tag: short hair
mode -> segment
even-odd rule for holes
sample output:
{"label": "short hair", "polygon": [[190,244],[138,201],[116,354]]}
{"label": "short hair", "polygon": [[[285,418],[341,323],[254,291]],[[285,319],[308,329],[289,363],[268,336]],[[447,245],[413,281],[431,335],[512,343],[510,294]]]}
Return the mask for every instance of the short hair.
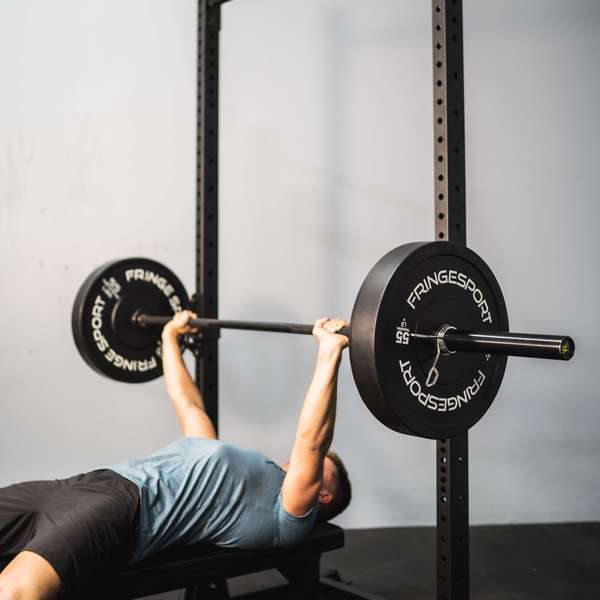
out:
{"label": "short hair", "polygon": [[321,505],[319,510],[318,517],[318,521],[327,521],[334,518],[346,509],[350,503],[352,496],[352,489],[347,470],[344,464],[338,454],[330,450],[326,455],[335,464],[337,472],[336,475],[336,485],[332,495],[332,499],[330,503]]}

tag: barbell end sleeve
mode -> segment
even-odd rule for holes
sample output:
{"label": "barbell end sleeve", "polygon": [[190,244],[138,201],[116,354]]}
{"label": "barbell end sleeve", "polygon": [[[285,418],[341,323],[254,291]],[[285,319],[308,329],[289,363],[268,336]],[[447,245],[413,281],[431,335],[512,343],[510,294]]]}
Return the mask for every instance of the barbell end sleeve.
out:
{"label": "barbell end sleeve", "polygon": [[172,319],[172,316],[167,316],[147,315],[138,310],[132,314],[131,319],[132,323],[138,327],[157,326],[161,326],[165,324]]}
{"label": "barbell end sleeve", "polygon": [[567,361],[573,357],[575,350],[575,344],[571,336],[502,332],[482,332],[451,330],[443,336],[447,348],[451,351],[473,352],[485,354],[495,354],[511,356],[517,356]]}

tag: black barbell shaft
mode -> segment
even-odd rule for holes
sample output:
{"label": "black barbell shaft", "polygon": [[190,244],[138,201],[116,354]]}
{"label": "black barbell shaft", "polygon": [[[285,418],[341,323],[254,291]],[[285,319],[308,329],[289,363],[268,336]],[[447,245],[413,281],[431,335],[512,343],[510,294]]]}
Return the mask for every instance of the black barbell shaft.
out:
{"label": "black barbell shaft", "polygon": [[[493,354],[563,360],[569,360],[573,355],[575,347],[573,340],[567,336],[531,334],[504,332],[480,332],[449,330],[443,337],[448,350],[486,354]],[[310,335],[314,325],[283,322],[269,322],[199,318],[188,321],[190,325],[202,329],[227,329],[286,333]],[[139,325],[165,325],[172,317],[135,314],[134,319]],[[412,334],[412,338],[435,342],[437,334]],[[339,333],[350,336],[350,327],[344,327]]]}

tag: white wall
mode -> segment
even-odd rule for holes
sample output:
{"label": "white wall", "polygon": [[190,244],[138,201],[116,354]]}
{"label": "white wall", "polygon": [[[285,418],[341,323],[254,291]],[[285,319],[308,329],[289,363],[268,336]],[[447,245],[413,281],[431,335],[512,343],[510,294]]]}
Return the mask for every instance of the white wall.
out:
{"label": "white wall", "polygon": [[[131,387],[100,378],[78,357],[70,336],[70,307],[77,288],[90,270],[107,259],[136,254],[158,258],[177,271],[191,290],[194,261],[194,201],[195,3],[190,0],[4,0],[0,5],[0,309],[3,316],[0,343],[0,486],[18,480],[63,476],[155,449],[178,434],[161,382]],[[237,0],[223,7],[221,128],[221,313],[229,317],[307,321],[326,314],[349,315],[359,283],[374,262],[391,247],[407,241],[433,238],[430,5],[420,0],[360,2],[356,0]],[[598,396],[595,374],[600,357],[595,332],[598,328],[598,217],[597,164],[600,33],[600,3],[589,1],[469,2],[465,2],[468,243],[486,259],[503,285],[513,329],[571,333],[579,346],[576,358],[568,364],[511,358],[502,389],[490,412],[471,433],[471,512],[473,523],[599,519],[600,515]],[[397,435],[376,422],[359,400],[346,363],[342,368],[339,421],[335,443],[354,476],[355,502],[338,523],[351,528],[434,522],[434,443]],[[300,337],[228,332],[222,337],[222,436],[284,459],[313,361],[313,341]]]}

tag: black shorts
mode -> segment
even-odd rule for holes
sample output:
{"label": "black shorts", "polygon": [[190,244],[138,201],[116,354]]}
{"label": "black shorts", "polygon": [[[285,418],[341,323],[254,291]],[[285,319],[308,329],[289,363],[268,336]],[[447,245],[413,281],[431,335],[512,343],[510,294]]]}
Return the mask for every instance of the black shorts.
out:
{"label": "black shorts", "polygon": [[71,592],[78,589],[90,578],[105,570],[128,562],[135,549],[135,539],[138,516],[139,490],[135,484],[110,470],[97,470],[61,480],[24,482],[0,489],[0,555],[13,555],[25,550],[36,553],[48,561],[58,573],[65,591]]}

